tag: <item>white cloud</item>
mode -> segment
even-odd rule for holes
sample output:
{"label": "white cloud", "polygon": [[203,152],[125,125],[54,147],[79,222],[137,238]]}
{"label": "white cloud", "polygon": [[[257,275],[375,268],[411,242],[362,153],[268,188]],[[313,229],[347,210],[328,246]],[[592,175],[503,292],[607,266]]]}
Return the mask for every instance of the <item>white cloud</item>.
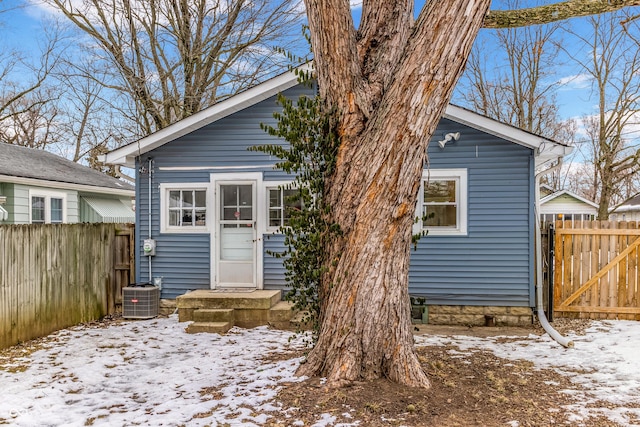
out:
{"label": "white cloud", "polygon": [[592,79],[590,75],[585,73],[581,74],[570,75],[563,77],[558,80],[558,84],[561,86],[559,90],[565,90],[584,89],[590,87]]}

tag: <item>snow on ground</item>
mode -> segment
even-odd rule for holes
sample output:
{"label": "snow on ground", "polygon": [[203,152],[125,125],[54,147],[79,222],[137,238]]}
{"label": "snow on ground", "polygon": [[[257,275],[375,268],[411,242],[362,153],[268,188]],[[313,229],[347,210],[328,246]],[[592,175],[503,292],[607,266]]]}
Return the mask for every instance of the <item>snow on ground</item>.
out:
{"label": "snow on ground", "polygon": [[[265,424],[273,411],[284,412],[273,399],[281,383],[300,380],[293,375],[300,358],[280,361],[267,361],[263,357],[303,345],[291,333],[263,327],[249,330],[234,329],[224,336],[213,334],[187,334],[175,317],[142,321],[115,323],[104,328],[76,327],[53,334],[43,348],[17,361],[29,367],[23,371],[11,369],[7,360],[0,359],[0,422],[18,426],[46,426],[195,425],[212,425],[223,424],[248,426]],[[581,404],[562,409],[573,414],[577,423],[590,415],[601,414],[621,424],[628,424],[640,415],[640,322],[604,321],[594,323],[585,336],[572,336],[576,347],[563,349],[547,336],[531,335],[527,337],[416,336],[417,345],[453,345],[459,348],[451,353],[463,355],[480,349],[492,351],[496,356],[510,360],[529,360],[541,368],[551,368],[585,386]],[[589,401],[608,400],[627,409],[588,408]],[[328,414],[316,425],[332,425],[331,418]],[[290,425],[299,425],[294,417]]]}
{"label": "snow on ground", "polygon": [[293,374],[299,359],[270,363],[260,359],[291,345],[287,342],[292,334],[263,327],[249,330],[234,329],[224,336],[213,334],[187,334],[175,317],[115,324],[103,329],[78,327],[60,331],[46,349],[30,354],[30,366],[25,372],[11,373],[0,371],[0,385],[3,397],[0,402],[0,424],[4,422],[19,426],[103,425],[108,426],[139,425],[214,425],[225,423],[233,425],[261,425],[268,419],[264,412],[279,410],[272,401],[277,391],[275,387],[281,381],[299,381]]}

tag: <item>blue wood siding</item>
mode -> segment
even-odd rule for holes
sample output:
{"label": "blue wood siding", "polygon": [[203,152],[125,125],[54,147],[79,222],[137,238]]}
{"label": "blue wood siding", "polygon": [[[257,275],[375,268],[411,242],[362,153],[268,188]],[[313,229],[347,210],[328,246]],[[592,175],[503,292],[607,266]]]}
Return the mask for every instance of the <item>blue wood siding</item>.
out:
{"label": "blue wood siding", "polygon": [[283,259],[273,256],[272,253],[282,253],[284,250],[284,236],[280,234],[271,235],[265,236],[264,245],[264,289],[286,290],[287,288],[285,280],[285,270],[283,266]]}
{"label": "blue wood siding", "polygon": [[[209,233],[195,234],[160,234],[160,197],[159,184],[164,183],[186,183],[209,182],[211,173],[238,172],[256,172],[256,166],[263,166],[259,171],[263,172],[263,180],[285,180],[289,177],[282,172],[273,170],[272,166],[277,160],[260,152],[247,151],[249,146],[284,142],[270,136],[260,128],[260,123],[275,124],[273,113],[277,110],[276,97],[272,97],[253,106],[204,127],[149,152],[137,159],[136,186],[136,243],[140,256],[136,257],[137,275],[136,282],[149,282],[149,259],[141,253],[143,240],[149,237],[148,202],[148,173],[140,173],[141,166],[148,168],[148,159],[153,158],[152,191],[152,238],[156,240],[156,256],[151,257],[152,277],[162,277],[163,283],[161,298],[174,298],[190,290],[210,288],[211,239]],[[303,94],[313,94],[312,89],[297,86],[284,92],[285,96],[296,99]],[[213,167],[222,169],[182,170],[167,170],[166,167]]]}
{"label": "blue wood siding", "polygon": [[[533,306],[533,154],[532,150],[443,118],[429,146],[429,167],[433,169],[466,168],[468,180],[468,233],[464,236],[427,236],[421,239],[416,250],[411,253],[410,294],[425,296],[431,304],[516,306]],[[163,277],[162,298],[172,298],[194,289],[210,288],[211,238],[208,232],[196,234],[160,234],[160,184],[210,182],[210,173],[239,172],[262,172],[264,181],[288,180],[288,176],[271,168],[276,159],[262,153],[247,151],[248,146],[279,142],[260,129],[259,123],[274,123],[272,115],[277,106],[273,97],[177,139],[138,158],[136,196],[136,241],[138,253],[142,255],[142,241],[149,236],[148,173],[139,171],[141,166],[147,167],[149,158],[153,159],[151,218],[151,237],[157,240],[157,255],[151,258],[152,277]],[[283,236],[271,235],[263,240],[263,286],[267,289],[286,289],[282,260],[269,255],[268,251],[282,251]],[[148,257],[141,255],[137,257],[137,281],[149,281]],[[460,139],[440,148],[436,142],[449,132],[461,132]],[[296,87],[285,92],[291,99],[310,92],[308,88]],[[195,167],[216,169],[187,170]],[[181,166],[182,170],[166,169]]]}
{"label": "blue wood siding", "polygon": [[[468,169],[468,232],[466,236],[428,236],[421,238],[416,250],[411,252],[409,292],[413,295],[426,296],[429,304],[508,306],[533,306],[533,243],[530,237],[533,232],[533,155],[532,150],[492,136],[448,120],[442,120],[429,146],[429,167],[433,169]],[[285,289],[283,261],[264,253],[265,289]],[[441,149],[437,142],[445,133],[461,131],[460,140]],[[280,251],[283,236],[274,236],[265,241],[265,250]]]}
{"label": "blue wood siding", "polygon": [[[532,220],[533,156],[532,150],[497,138],[447,120],[443,119],[429,146],[429,167],[433,169],[466,168],[468,175],[468,234],[464,236],[440,236],[428,235],[420,239],[417,250],[411,252],[410,275],[410,294],[425,296],[429,304],[464,305],[533,306],[533,246],[531,240],[533,228]],[[454,143],[449,143],[442,150],[437,142],[445,133],[461,131],[461,138]]]}

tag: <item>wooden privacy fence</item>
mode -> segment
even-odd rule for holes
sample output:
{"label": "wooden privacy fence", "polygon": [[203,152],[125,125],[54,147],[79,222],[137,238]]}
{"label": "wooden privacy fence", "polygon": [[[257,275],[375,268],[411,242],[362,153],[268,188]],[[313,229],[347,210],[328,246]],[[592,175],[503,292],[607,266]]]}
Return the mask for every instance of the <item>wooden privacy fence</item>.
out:
{"label": "wooden privacy fence", "polygon": [[640,228],[637,222],[583,221],[573,224],[557,222],[555,236],[554,284],[553,289],[554,293],[553,304],[556,315],[563,317],[599,318],[640,320]]}
{"label": "wooden privacy fence", "polygon": [[58,225],[0,225],[0,349],[33,338],[46,335],[56,330],[80,323],[98,319],[106,315],[114,313],[121,302],[121,289],[134,279],[134,227],[130,224],[62,224]]}

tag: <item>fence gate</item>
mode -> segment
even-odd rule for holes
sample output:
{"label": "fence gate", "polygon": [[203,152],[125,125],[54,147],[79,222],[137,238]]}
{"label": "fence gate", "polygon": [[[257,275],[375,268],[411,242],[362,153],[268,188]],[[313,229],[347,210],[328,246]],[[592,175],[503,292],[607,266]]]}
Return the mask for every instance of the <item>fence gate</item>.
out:
{"label": "fence gate", "polygon": [[115,234],[113,258],[113,262],[114,280],[111,281],[111,286],[108,290],[108,295],[109,313],[113,313],[122,306],[122,288],[128,286],[135,281],[135,245],[134,241],[135,237],[135,226],[132,224],[117,224]]}
{"label": "fence gate", "polygon": [[557,221],[556,226],[554,272],[554,291],[553,304],[556,315],[560,317],[574,317],[598,319],[619,319],[640,320],[640,250],[640,229],[637,222],[588,221],[571,223]]}

